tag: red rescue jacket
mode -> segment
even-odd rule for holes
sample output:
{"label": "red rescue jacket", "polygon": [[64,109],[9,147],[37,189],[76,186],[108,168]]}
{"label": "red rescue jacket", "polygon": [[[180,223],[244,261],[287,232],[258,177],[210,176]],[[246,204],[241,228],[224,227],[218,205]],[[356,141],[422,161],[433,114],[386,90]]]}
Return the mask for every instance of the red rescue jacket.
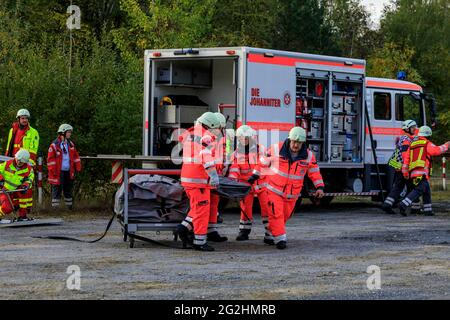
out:
{"label": "red rescue jacket", "polygon": [[409,148],[409,151],[404,153],[404,162],[402,168],[402,173],[406,179],[420,177],[425,176],[427,180],[429,179],[431,166],[432,156],[437,156],[442,154],[448,151],[448,145],[446,144],[439,146],[435,145],[425,137],[416,137],[412,142]]}
{"label": "red rescue jacket", "polygon": [[[48,180],[50,184],[55,185],[59,185],[60,183],[61,170],[62,166],[63,151],[61,147],[62,139],[63,138],[59,137],[50,145],[48,152],[47,160],[48,176]],[[79,155],[73,142],[68,140],[69,145],[70,165],[70,178],[73,180],[75,176],[75,172],[81,172],[81,161]]]}
{"label": "red rescue jacket", "polygon": [[264,147],[259,145],[252,145],[246,150],[237,149],[232,153],[230,161],[231,165],[228,171],[228,177],[234,179],[238,180],[240,182],[248,184],[247,180],[254,174],[256,174],[261,177],[253,183],[252,187],[253,191],[257,193],[261,192],[265,185],[265,176],[263,176],[259,170],[259,160],[260,156],[265,154]]}
{"label": "red rescue jacket", "polygon": [[291,159],[289,148],[289,138],[285,142],[281,142],[272,146],[265,156],[260,157],[261,167],[268,168],[266,177],[267,189],[287,199],[297,199],[300,195],[303,187],[305,175],[307,175],[314,185],[316,189],[324,188],[324,182],[322,177],[314,155],[304,144],[298,155],[295,159]]}
{"label": "red rescue jacket", "polygon": [[185,187],[204,188],[212,188],[209,184],[209,177],[205,169],[216,165],[213,153],[214,151],[214,135],[213,135],[201,125],[196,125],[185,132],[180,136],[179,140],[183,145],[183,162],[181,172],[181,185]]}

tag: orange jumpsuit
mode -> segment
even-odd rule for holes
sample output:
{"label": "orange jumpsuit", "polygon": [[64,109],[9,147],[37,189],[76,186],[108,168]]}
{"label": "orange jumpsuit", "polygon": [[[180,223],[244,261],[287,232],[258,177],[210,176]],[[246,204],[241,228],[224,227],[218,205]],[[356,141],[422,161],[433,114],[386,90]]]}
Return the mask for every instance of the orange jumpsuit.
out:
{"label": "orange jumpsuit", "polygon": [[213,213],[211,202],[211,191],[212,187],[209,183],[210,179],[207,170],[214,167],[215,163],[213,155],[214,137],[210,132],[200,125],[196,125],[180,136],[180,140],[183,144],[183,162],[181,172],[181,182],[190,201],[190,210],[186,218],[182,223],[187,229],[194,232],[194,245],[200,246],[206,244],[208,224],[210,217]]}
{"label": "orange jumpsuit", "polygon": [[[262,221],[266,230],[265,239],[273,239],[268,228],[268,206],[267,193],[264,187],[265,183],[264,176],[255,181],[250,192],[245,198],[240,201],[241,213],[239,231],[248,234],[250,234],[252,226],[253,216],[253,204],[255,196],[258,198],[260,204]],[[252,145],[244,149],[239,147],[232,155],[230,160],[231,164],[229,171],[229,177],[243,183],[248,184],[247,180],[254,174],[260,176],[261,176],[259,169],[259,156],[264,154],[264,147],[256,145]]]}
{"label": "orange jumpsuit", "polygon": [[307,175],[314,185],[316,189],[324,189],[324,183],[314,155],[304,144],[297,156],[293,160],[290,153],[289,142],[289,138],[285,142],[281,142],[272,146],[265,156],[260,157],[261,166],[266,170],[266,186],[268,195],[269,215],[269,228],[274,238],[275,243],[282,241],[287,241],[285,225],[292,215],[294,210],[297,199],[301,196],[305,175]]}

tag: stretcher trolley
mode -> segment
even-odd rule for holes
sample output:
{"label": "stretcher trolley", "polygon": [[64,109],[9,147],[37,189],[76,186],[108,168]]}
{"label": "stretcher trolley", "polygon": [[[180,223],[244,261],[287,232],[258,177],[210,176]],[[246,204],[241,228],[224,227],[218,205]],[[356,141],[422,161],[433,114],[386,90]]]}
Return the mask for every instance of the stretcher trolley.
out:
{"label": "stretcher trolley", "polygon": [[132,169],[124,168],[124,180],[122,186],[116,194],[115,205],[115,211],[122,229],[123,239],[125,242],[129,241],[129,247],[133,249],[136,239],[145,241],[156,242],[152,240],[138,235],[138,233],[150,231],[155,231],[158,233],[162,231],[172,232],[174,235],[174,241],[178,241],[175,231],[178,224],[183,220],[187,213],[189,205],[185,194],[178,180],[168,176],[177,176],[179,177],[181,170],[169,169],[164,170],[160,169]]}

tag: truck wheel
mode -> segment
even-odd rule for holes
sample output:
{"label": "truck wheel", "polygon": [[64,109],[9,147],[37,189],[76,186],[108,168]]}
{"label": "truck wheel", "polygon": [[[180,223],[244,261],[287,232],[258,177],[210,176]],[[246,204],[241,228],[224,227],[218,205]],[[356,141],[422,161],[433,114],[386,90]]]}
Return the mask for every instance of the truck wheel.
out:
{"label": "truck wheel", "polygon": [[331,203],[334,198],[333,196],[326,196],[328,197],[324,197],[321,199],[317,199],[313,197],[311,197],[309,198],[311,202],[315,205],[319,207],[328,207]]}

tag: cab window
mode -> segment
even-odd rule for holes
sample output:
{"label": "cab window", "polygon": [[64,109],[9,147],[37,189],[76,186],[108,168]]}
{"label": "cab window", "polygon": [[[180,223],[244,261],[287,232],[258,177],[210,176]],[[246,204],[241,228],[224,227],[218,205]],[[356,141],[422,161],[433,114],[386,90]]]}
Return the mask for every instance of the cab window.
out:
{"label": "cab window", "polygon": [[414,99],[411,95],[407,94],[395,94],[395,105],[396,121],[402,121],[410,119],[416,121],[420,127],[423,123],[421,108],[421,100]]}
{"label": "cab window", "polygon": [[376,120],[390,120],[392,119],[391,108],[391,94],[387,93],[375,92],[374,95],[374,115]]}

